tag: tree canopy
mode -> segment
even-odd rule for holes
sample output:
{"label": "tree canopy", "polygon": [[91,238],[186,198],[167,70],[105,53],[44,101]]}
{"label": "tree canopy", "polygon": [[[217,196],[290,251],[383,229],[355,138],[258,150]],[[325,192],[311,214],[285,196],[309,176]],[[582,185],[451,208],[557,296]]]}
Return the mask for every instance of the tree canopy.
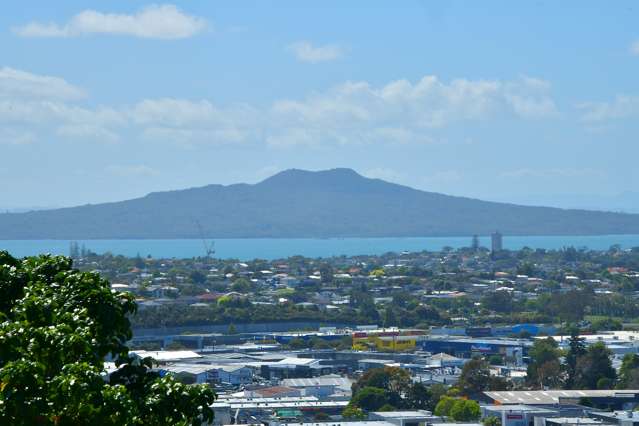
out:
{"label": "tree canopy", "polygon": [[558,348],[557,342],[553,339],[549,337],[545,339],[536,339],[529,353],[531,361],[528,365],[527,372],[527,380],[530,385],[536,388],[541,389],[548,387],[554,388],[562,385],[562,367],[560,361],[561,352]]}
{"label": "tree canopy", "polygon": [[607,389],[611,388],[616,379],[616,370],[612,367],[611,356],[611,351],[607,348],[603,342],[598,342],[588,347],[585,354],[578,359],[576,366],[575,382],[574,384],[575,388],[584,389]]}
{"label": "tree canopy", "polygon": [[441,416],[450,417],[454,420],[459,422],[476,420],[480,417],[481,411],[477,401],[450,397],[451,396],[443,396],[435,408],[434,415]]}
{"label": "tree canopy", "polygon": [[[213,419],[213,413],[210,407],[216,396],[208,386],[191,386],[180,383],[170,376],[161,378],[151,369],[152,361],[131,356],[125,344],[132,336],[128,316],[137,310],[133,298],[128,294],[112,291],[109,282],[96,273],[74,270],[70,258],[47,255],[17,259],[0,250],[0,423],[16,425],[122,425],[199,424]],[[108,377],[105,372],[104,361],[107,356],[113,359],[118,369]]]}
{"label": "tree canopy", "polygon": [[365,373],[352,385],[353,396],[348,406],[366,411],[375,411],[380,409],[384,406],[391,406],[397,409],[428,409],[432,410],[439,399],[440,393],[435,394],[432,390],[420,383],[413,383],[407,370],[397,367],[372,368]]}

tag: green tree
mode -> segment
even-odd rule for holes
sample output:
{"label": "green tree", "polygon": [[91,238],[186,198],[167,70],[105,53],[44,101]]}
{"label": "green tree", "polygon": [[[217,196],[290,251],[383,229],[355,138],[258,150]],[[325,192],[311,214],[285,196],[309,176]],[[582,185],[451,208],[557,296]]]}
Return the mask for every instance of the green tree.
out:
{"label": "green tree", "polygon": [[240,293],[248,293],[252,291],[254,287],[253,285],[248,279],[244,278],[239,278],[233,282],[231,286],[231,290]]}
{"label": "green tree", "polygon": [[568,389],[573,389],[575,384],[577,369],[577,365],[578,359],[586,353],[586,349],[584,339],[578,336],[579,330],[573,327],[569,340],[569,348],[565,358],[565,369],[567,374],[565,387]]}
{"label": "green tree", "polygon": [[428,387],[427,387],[421,383],[414,383],[407,389],[406,394],[404,400],[407,408],[414,409],[429,409],[433,395]]}
{"label": "green tree", "polygon": [[431,394],[431,398],[428,404],[427,409],[433,413],[437,404],[443,396],[447,394],[448,390],[447,386],[440,384],[434,384],[428,388]]}
{"label": "green tree", "polygon": [[383,406],[389,403],[386,393],[383,389],[375,387],[368,386],[359,390],[351,399],[351,404],[366,411],[377,411]]}
{"label": "green tree", "polygon": [[459,385],[463,393],[470,396],[478,394],[486,390],[488,390],[491,377],[488,364],[483,359],[476,358],[467,362],[462,369],[459,381]]}
{"label": "green tree", "polygon": [[318,350],[325,349],[330,349],[331,345],[325,340],[321,338],[315,337],[313,337],[310,341],[310,345],[309,343],[310,348],[315,349],[320,349]]}
{"label": "green tree", "polygon": [[507,313],[512,312],[514,307],[513,298],[512,294],[508,291],[495,291],[486,296],[482,300],[482,306],[493,311]]}
{"label": "green tree", "polygon": [[362,409],[358,407],[351,404],[350,404],[345,407],[345,408],[342,413],[342,415],[345,419],[354,420],[362,420],[366,418],[367,416]]}
{"label": "green tree", "polygon": [[346,335],[348,336],[345,336],[340,339],[336,349],[339,350],[352,350],[353,340],[351,335]]}
{"label": "green tree", "polygon": [[449,396],[442,396],[436,406],[435,405],[434,414],[437,416],[441,416],[446,417],[450,416],[451,410],[457,399]]}
{"label": "green tree", "polygon": [[540,389],[546,387],[557,388],[561,383],[560,351],[555,340],[549,337],[545,339],[536,339],[529,353],[531,360],[527,369],[527,380],[530,386]]}
{"label": "green tree", "polygon": [[197,270],[193,270],[189,275],[191,281],[197,284],[203,284],[205,283],[207,279],[206,275],[202,272]]}
{"label": "green tree", "polygon": [[301,338],[294,338],[289,341],[288,345],[291,349],[295,349],[296,350],[308,348],[309,344],[310,343]]}
{"label": "green tree", "polygon": [[621,389],[636,389],[639,385],[639,355],[635,354],[625,354],[619,372],[619,380],[617,386]]}
{"label": "green tree", "polygon": [[455,421],[460,422],[464,422],[476,420],[481,416],[481,410],[479,405],[475,400],[457,399],[450,409],[450,415]]}
{"label": "green tree", "polygon": [[608,331],[622,330],[623,326],[622,322],[613,318],[608,317],[604,318],[599,318],[593,321],[590,328],[593,333],[596,333],[603,330]]}
{"label": "green tree", "polygon": [[[151,360],[129,356],[125,343],[132,336],[128,315],[135,313],[136,307],[131,294],[112,292],[109,282],[96,273],[73,270],[71,259],[65,257],[39,256],[20,260],[0,251],[0,424],[23,425],[122,425],[199,424],[203,421],[211,421],[214,414],[210,408],[216,395],[206,386],[187,386],[170,377],[161,378],[151,370]],[[108,354],[115,359],[118,368],[107,381],[103,377],[104,359]]]}
{"label": "green tree", "polygon": [[396,326],[398,323],[394,308],[391,306],[387,306],[384,312],[384,327],[389,327]]}
{"label": "green tree", "polygon": [[490,365],[502,365],[503,363],[503,357],[500,355],[494,354],[489,357],[488,361]]}
{"label": "green tree", "polygon": [[482,421],[483,426],[501,426],[501,420],[499,417],[495,416],[486,416]]}
{"label": "green tree", "polygon": [[320,278],[322,283],[329,283],[333,281],[333,270],[332,266],[328,263],[322,263],[319,268],[320,274]]}
{"label": "green tree", "polygon": [[513,385],[511,381],[504,377],[498,376],[491,376],[488,385],[487,390],[492,391],[502,391],[511,390]]}
{"label": "green tree", "polygon": [[616,372],[612,365],[611,357],[612,353],[603,342],[598,342],[589,346],[585,354],[578,359],[576,367],[575,380],[574,384],[576,388],[587,389],[597,389],[601,388],[605,389],[610,388],[616,379]]}
{"label": "green tree", "polygon": [[397,367],[372,368],[362,375],[358,381],[353,384],[352,388],[354,396],[361,389],[367,387],[374,387],[382,390],[387,398],[387,402],[396,407],[401,408],[405,407],[405,402],[402,396],[403,393],[413,385],[410,376],[407,370]]}

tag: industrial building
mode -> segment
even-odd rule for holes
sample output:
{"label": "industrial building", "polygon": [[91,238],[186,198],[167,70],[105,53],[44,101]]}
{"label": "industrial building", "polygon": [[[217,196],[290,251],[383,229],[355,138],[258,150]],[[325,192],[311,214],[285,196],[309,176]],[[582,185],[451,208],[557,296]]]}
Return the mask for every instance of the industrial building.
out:
{"label": "industrial building", "polygon": [[523,364],[523,358],[527,353],[528,348],[532,346],[531,342],[527,340],[517,339],[487,339],[465,338],[457,336],[431,336],[420,342],[422,350],[434,353],[444,353],[461,358],[470,358],[476,355],[499,355],[510,358],[518,364]]}

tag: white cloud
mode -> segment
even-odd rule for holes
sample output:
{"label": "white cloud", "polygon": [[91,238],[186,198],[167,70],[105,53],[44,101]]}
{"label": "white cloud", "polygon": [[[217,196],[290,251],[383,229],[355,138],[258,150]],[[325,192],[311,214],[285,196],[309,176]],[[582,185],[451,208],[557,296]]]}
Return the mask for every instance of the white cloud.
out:
{"label": "white cloud", "polygon": [[577,104],[577,108],[583,111],[582,120],[588,122],[599,122],[617,119],[631,118],[639,116],[639,96],[617,95],[612,101],[606,102],[586,102]]}
{"label": "white cloud", "polygon": [[72,17],[67,24],[61,25],[54,23],[43,23],[33,22],[21,27],[14,28],[13,32],[22,37],[72,37],[94,34],[125,35],[143,38],[168,39],[178,39],[190,37],[204,30],[208,24],[202,18],[186,14],[173,5],[167,4],[165,5],[153,5],[145,7],[135,14],[127,14],[105,13],[92,10],[85,10]]}
{"label": "white cloud", "polygon": [[156,127],[148,127],[143,129],[142,135],[147,141],[157,142],[174,143],[180,145],[191,146],[197,144],[226,144],[241,143],[247,140],[247,134],[237,129],[199,129],[179,128],[163,127],[160,126]]}
{"label": "white cloud", "polygon": [[265,142],[270,146],[282,148],[302,145],[303,146],[319,146],[333,142],[335,140],[329,140],[328,134],[319,132],[318,131],[301,127],[293,127],[274,130],[265,136]]}
{"label": "white cloud", "polygon": [[499,176],[503,178],[513,178],[517,179],[526,178],[571,178],[594,177],[602,177],[606,174],[600,170],[589,168],[578,169],[574,168],[556,168],[542,169],[523,168],[519,169],[511,170],[501,172]]}
{"label": "white cloud", "polygon": [[95,142],[95,141],[111,143],[116,143],[120,141],[120,137],[117,133],[99,125],[88,123],[82,124],[68,124],[58,127],[56,132],[58,135],[68,139],[75,139],[90,142]]}
{"label": "white cloud", "polygon": [[87,95],[84,90],[69,83],[61,78],[43,75],[38,75],[8,67],[4,67],[0,69],[0,98],[14,97],[46,99],[75,100],[83,98]]}
{"label": "white cloud", "polygon": [[288,50],[292,52],[298,60],[302,62],[313,63],[332,61],[338,59],[343,56],[344,52],[340,46],[334,44],[321,46],[314,46],[310,41],[299,41],[288,46]]}
{"label": "white cloud", "polygon": [[148,140],[167,141],[181,144],[210,143],[220,144],[245,142],[259,130],[260,112],[249,106],[243,105],[236,105],[226,108],[218,108],[207,100],[194,101],[182,99],[166,98],[159,99],[147,99],[138,103],[128,111],[129,116],[134,123],[141,127],[144,138]]}
{"label": "white cloud", "polygon": [[135,177],[156,176],[160,173],[156,170],[146,165],[112,165],[107,167],[106,167],[105,171],[110,174],[117,176],[124,177]]}
{"label": "white cloud", "polygon": [[637,40],[633,42],[630,47],[630,53],[634,55],[639,55],[639,40]]}
{"label": "white cloud", "polygon": [[323,93],[316,93],[303,100],[282,100],[274,103],[269,114],[270,119],[277,131],[266,141],[276,145],[338,143],[361,143],[381,141],[407,143],[429,143],[434,141],[427,131],[449,126],[462,122],[470,122],[496,118],[538,119],[557,115],[558,111],[549,92],[549,84],[541,80],[524,77],[511,81],[457,79],[446,83],[433,76],[426,76],[414,83],[407,80],[393,81],[380,87],[375,87],[366,82],[347,82]]}
{"label": "white cloud", "polygon": [[28,130],[22,129],[18,129],[2,128],[0,131],[0,145],[12,145],[14,146],[27,145],[31,144],[36,141],[36,137],[34,133]]}
{"label": "white cloud", "polygon": [[159,123],[169,126],[187,126],[199,123],[219,123],[222,119],[222,113],[207,100],[194,101],[171,98],[161,98],[159,99],[147,99],[137,103],[131,112],[133,119],[140,124]]}
{"label": "white cloud", "polygon": [[[78,105],[77,101],[82,100],[86,95],[85,91],[69,83],[62,78],[36,74],[5,67],[0,69],[0,123],[5,130],[4,141],[9,140],[23,144],[50,137],[54,135],[67,139],[81,139],[89,141],[117,142],[120,137],[115,129],[127,125],[127,119],[121,111],[107,107],[87,107]],[[8,138],[7,132],[14,132]]]}
{"label": "white cloud", "polygon": [[524,77],[510,81],[457,79],[449,82],[442,81],[435,76],[426,76],[415,82],[400,79],[381,86],[374,86],[367,82],[347,82],[325,91],[315,93],[303,99],[281,99],[266,107],[256,107],[244,104],[217,105],[210,101],[172,98],[144,99],[132,105],[116,106],[90,106],[80,101],[84,94],[82,90],[59,78],[32,74],[4,67],[0,72],[0,125],[27,128],[38,137],[56,135],[60,138],[114,143],[123,140],[138,139],[187,145],[206,144],[266,144],[274,147],[307,146],[319,147],[352,144],[360,145],[433,143],[441,139],[440,129],[461,124],[467,125],[488,120],[537,119],[558,114],[548,84],[541,80]]}

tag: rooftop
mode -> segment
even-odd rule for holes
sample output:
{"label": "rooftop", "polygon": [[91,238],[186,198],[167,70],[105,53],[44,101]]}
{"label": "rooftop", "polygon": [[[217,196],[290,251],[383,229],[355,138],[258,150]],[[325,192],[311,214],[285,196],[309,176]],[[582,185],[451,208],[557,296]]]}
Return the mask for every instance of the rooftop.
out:
{"label": "rooftop", "polygon": [[414,419],[428,417],[432,417],[432,412],[425,410],[407,410],[405,411],[394,411],[376,412],[370,413],[378,417],[392,419]]}
{"label": "rooftop", "polygon": [[147,357],[151,357],[157,361],[174,361],[186,359],[200,358],[202,356],[192,351],[185,350],[175,351],[155,351],[135,350],[137,351],[130,351],[143,358]]}
{"label": "rooftop", "polygon": [[554,413],[557,411],[527,405],[519,404],[510,404],[508,405],[495,405],[485,406],[484,408],[490,411],[495,412],[507,412],[516,411],[534,413],[545,414],[549,414]]}
{"label": "rooftop", "polygon": [[560,399],[599,398],[613,397],[622,398],[636,398],[639,390],[549,390],[547,391],[511,391],[489,392],[484,392],[488,397],[501,404],[521,404],[532,405],[555,404],[560,403]]}
{"label": "rooftop", "polygon": [[291,378],[282,380],[281,382],[282,386],[297,387],[330,386],[345,387],[343,386],[351,387],[352,381],[346,377],[332,376],[319,376],[321,377],[307,378]]}

